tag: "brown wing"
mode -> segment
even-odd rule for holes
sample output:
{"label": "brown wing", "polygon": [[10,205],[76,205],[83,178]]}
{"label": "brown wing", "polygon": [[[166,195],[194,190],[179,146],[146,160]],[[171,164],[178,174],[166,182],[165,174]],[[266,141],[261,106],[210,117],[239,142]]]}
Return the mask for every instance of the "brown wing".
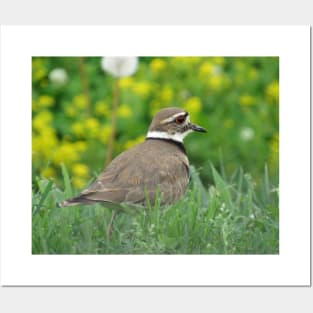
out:
{"label": "brown wing", "polygon": [[146,205],[146,196],[153,204],[157,193],[161,196],[162,204],[175,202],[183,196],[187,187],[189,179],[188,166],[189,166],[187,157],[174,145],[163,141],[145,141],[145,142],[117,156],[106,169],[90,187],[82,192],[76,199],[87,202],[103,202],[126,203]]}

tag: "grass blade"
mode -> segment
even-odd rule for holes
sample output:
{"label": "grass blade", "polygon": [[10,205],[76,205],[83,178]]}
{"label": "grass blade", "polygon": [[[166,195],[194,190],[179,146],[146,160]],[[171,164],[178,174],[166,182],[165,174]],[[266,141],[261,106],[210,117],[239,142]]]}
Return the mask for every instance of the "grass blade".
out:
{"label": "grass blade", "polygon": [[270,187],[269,176],[267,164],[266,163],[264,170],[264,192],[265,196],[264,203],[270,203],[270,195],[271,197],[270,192]]}
{"label": "grass blade", "polygon": [[227,185],[220,175],[215,169],[212,164],[211,166],[213,174],[213,178],[216,185],[216,187],[221,196],[221,197],[225,202],[228,208],[231,208],[232,206],[232,200],[230,192]]}
{"label": "grass blade", "polygon": [[194,166],[191,165],[190,168],[190,173],[192,181],[195,186],[200,193],[201,199],[201,206],[207,208],[208,206],[208,197],[207,192],[204,187],[202,183],[198,173],[194,167]]}
{"label": "grass blade", "polygon": [[43,205],[48,195],[52,188],[53,182],[51,179],[46,186],[41,196],[40,200],[38,204],[33,211],[33,215],[37,214],[39,211],[39,210]]}
{"label": "grass blade", "polygon": [[64,182],[65,190],[65,194],[66,198],[71,198],[73,194],[72,188],[69,176],[69,174],[65,165],[62,162],[61,167]]}

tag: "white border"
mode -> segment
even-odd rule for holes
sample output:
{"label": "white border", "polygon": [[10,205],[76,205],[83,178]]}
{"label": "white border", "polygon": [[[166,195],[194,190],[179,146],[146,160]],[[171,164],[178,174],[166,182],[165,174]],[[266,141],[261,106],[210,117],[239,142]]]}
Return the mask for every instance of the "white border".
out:
{"label": "white border", "polygon": [[[310,137],[310,48],[309,44],[310,30],[308,26],[255,27],[250,26],[218,27],[184,26],[166,27],[162,26],[94,27],[77,26],[65,27],[58,26],[34,27],[6,26],[1,29],[1,177],[1,284],[6,285],[308,285],[310,281]],[[107,55],[187,55],[280,56],[280,254],[275,256],[116,256],[31,256],[31,109],[31,57],[35,55],[86,55],[90,56]]]}

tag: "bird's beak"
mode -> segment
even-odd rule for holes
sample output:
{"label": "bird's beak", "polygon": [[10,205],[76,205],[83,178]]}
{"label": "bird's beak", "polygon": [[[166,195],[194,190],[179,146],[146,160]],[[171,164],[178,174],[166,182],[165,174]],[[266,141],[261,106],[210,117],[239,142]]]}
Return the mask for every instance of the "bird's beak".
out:
{"label": "bird's beak", "polygon": [[202,127],[192,123],[189,124],[189,129],[193,130],[194,131],[206,133],[207,131],[206,129]]}

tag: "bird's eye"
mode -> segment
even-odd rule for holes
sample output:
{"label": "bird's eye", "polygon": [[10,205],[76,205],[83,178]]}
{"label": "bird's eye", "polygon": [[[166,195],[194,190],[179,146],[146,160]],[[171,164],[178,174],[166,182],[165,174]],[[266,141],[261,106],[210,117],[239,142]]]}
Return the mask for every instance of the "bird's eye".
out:
{"label": "bird's eye", "polygon": [[186,118],[186,116],[177,116],[175,120],[176,124],[183,124],[185,122]]}

